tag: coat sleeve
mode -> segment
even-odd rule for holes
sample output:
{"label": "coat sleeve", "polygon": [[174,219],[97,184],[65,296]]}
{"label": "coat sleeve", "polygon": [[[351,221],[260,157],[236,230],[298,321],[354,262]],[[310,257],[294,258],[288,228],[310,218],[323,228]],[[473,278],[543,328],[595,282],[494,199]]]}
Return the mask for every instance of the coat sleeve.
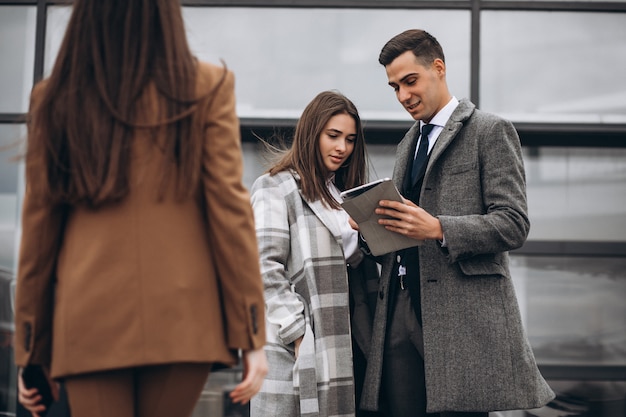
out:
{"label": "coat sleeve", "polygon": [[290,228],[288,216],[286,197],[277,179],[266,174],[258,179],[252,187],[252,201],[255,217],[265,295],[268,322],[278,327],[278,337],[286,346],[305,334],[304,305],[298,295],[293,291],[286,271],[290,254]]}
{"label": "coat sleeve", "polygon": [[[263,292],[254,227],[254,220],[248,191],[242,183],[243,163],[239,125],[235,106],[234,75],[228,70],[207,111],[204,149],[202,182],[207,211],[208,233],[222,293],[223,310],[225,314],[226,335],[229,348],[246,350],[261,348],[265,343],[265,334]],[[221,71],[227,70],[217,68],[212,71],[212,75],[219,77]]]}
{"label": "coat sleeve", "polygon": [[463,216],[438,216],[444,232],[450,262],[460,261],[484,254],[494,254],[520,248],[526,240],[530,227],[527,210],[525,172],[519,138],[512,124],[502,119],[495,118],[475,129],[475,134],[480,135],[476,142],[478,147],[478,166],[480,178],[480,194],[477,198],[465,196],[473,201],[480,201],[481,209]]}
{"label": "coat sleeve", "polygon": [[[61,246],[66,210],[63,206],[52,206],[39,196],[33,194],[31,185],[37,181],[44,181],[45,165],[41,159],[42,151],[30,148],[27,155],[26,164],[26,189],[22,206],[21,225],[21,236],[16,287],[15,312],[15,359],[18,366],[24,366],[30,363],[44,365],[50,365],[52,336],[52,326],[57,257]],[[31,110],[43,85],[39,84],[33,91],[31,102]],[[33,133],[32,126],[28,125],[29,134]]]}

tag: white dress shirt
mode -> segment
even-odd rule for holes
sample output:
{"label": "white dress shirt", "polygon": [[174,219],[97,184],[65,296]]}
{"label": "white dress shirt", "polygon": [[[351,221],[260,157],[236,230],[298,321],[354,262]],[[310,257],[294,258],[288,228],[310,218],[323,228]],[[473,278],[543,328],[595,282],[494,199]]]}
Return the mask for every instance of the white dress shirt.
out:
{"label": "white dress shirt", "polygon": [[[362,258],[362,254],[359,249],[358,240],[358,232],[353,229],[348,222],[349,216],[343,209],[330,209],[340,227],[343,245],[344,255],[346,259],[346,263],[352,266],[357,266]],[[340,195],[340,191],[334,183],[334,177],[333,175],[327,183],[329,190],[334,198],[341,203],[343,200]]]}

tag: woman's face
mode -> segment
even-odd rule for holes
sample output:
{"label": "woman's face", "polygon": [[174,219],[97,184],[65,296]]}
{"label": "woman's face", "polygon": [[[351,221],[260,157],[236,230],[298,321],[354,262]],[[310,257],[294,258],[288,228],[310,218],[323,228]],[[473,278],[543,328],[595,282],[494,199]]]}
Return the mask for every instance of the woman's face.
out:
{"label": "woman's face", "polygon": [[321,156],[325,166],[329,172],[333,172],[337,171],[353,152],[357,136],[356,125],[355,121],[350,115],[342,113],[343,114],[337,114],[330,118],[321,133],[319,140],[319,148]]}

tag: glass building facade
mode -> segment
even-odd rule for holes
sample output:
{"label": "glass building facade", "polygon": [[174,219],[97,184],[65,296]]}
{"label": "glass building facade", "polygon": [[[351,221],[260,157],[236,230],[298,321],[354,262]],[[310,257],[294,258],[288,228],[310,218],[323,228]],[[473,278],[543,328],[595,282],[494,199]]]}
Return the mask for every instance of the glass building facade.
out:
{"label": "glass building facade", "polygon": [[[201,59],[225,63],[236,75],[237,110],[241,120],[245,167],[244,178],[247,187],[266,169],[257,137],[268,137],[277,132],[288,136],[305,105],[321,90],[336,89],[353,99],[363,117],[373,179],[392,175],[395,147],[412,122],[397,100],[377,59],[381,47],[392,36],[408,28],[423,28],[438,38],[445,51],[450,91],[458,98],[468,97],[481,108],[512,120],[521,135],[526,167],[531,231],[526,245],[512,254],[512,270],[526,328],[541,370],[559,396],[553,404],[540,410],[500,413],[509,417],[531,415],[626,416],[626,1],[567,1],[269,0],[183,0],[185,22],[192,51]],[[71,0],[0,0],[0,315],[0,416],[16,415],[11,302],[19,241],[19,218],[23,177],[20,156],[26,132],[24,123],[32,84],[50,73],[71,11]]]}

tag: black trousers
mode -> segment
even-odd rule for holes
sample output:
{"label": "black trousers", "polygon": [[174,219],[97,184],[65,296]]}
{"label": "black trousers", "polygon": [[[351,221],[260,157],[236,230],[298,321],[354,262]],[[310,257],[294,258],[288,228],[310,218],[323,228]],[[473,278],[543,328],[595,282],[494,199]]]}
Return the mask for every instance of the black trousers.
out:
{"label": "black trousers", "polygon": [[423,347],[422,328],[413,309],[409,292],[397,285],[394,294],[389,295],[395,297],[394,308],[390,316],[385,343],[382,381],[384,393],[389,412],[389,417],[487,417],[489,413],[485,412],[460,412],[426,413],[426,393],[423,354]]}

